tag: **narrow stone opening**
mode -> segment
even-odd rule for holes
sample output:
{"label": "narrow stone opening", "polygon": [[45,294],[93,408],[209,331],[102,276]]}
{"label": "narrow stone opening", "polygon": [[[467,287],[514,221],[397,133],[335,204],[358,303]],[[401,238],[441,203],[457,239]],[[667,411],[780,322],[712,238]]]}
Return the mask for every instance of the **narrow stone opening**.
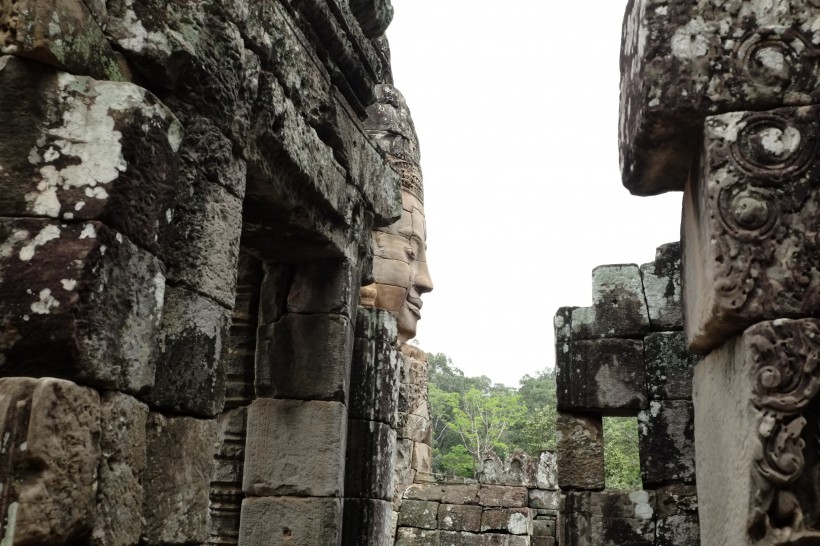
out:
{"label": "narrow stone opening", "polygon": [[603,417],[603,425],[605,472],[605,489],[624,490],[639,490],[643,488],[640,470],[638,423],[636,417]]}

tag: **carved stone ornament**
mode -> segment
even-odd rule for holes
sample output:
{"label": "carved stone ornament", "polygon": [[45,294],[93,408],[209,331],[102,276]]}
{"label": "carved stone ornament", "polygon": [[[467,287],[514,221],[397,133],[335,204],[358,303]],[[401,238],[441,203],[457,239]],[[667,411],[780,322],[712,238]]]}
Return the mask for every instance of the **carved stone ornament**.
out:
{"label": "carved stone ornament", "polygon": [[[747,330],[748,352],[747,360],[751,365],[752,404],[758,413],[757,435],[759,440],[759,448],[753,468],[753,482],[756,486],[749,523],[749,535],[760,544],[788,544],[817,543],[810,540],[820,540],[820,532],[809,511],[816,510],[818,506],[804,506],[799,497],[806,488],[801,479],[810,479],[814,469],[805,476],[807,452],[816,450],[816,431],[807,427],[806,409],[815,399],[820,389],[820,325],[814,320],[779,320],[757,325]],[[815,439],[807,449],[806,436]]]}
{"label": "carved stone ornament", "polygon": [[820,252],[820,191],[818,187],[820,164],[817,159],[819,110],[816,106],[757,112],[738,112],[707,118],[704,131],[704,145],[699,173],[693,170],[684,201],[684,296],[687,310],[686,327],[691,352],[705,352],[725,342],[728,337],[759,321],[816,315],[820,308],[820,273],[816,266]]}

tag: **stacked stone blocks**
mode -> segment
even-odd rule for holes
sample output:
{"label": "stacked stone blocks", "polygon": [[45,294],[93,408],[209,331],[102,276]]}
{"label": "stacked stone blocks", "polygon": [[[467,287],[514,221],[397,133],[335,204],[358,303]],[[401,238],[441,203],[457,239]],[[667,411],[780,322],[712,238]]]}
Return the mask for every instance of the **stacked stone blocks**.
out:
{"label": "stacked stone blocks", "polygon": [[[588,308],[560,308],[555,317],[558,409],[557,482],[564,494],[559,522],[559,542],[569,545],[595,543],[596,539],[619,544],[698,544],[698,519],[693,509],[664,501],[661,511],[659,498],[667,499],[666,488],[675,488],[676,494],[694,498],[694,418],[691,399],[692,374],[697,358],[688,353],[682,329],[681,301],[680,246],[676,242],[658,247],[655,261],[639,267],[633,264],[600,266],[593,271],[593,306]],[[640,465],[644,491],[626,492],[608,490],[605,482],[603,416],[638,416]]]}

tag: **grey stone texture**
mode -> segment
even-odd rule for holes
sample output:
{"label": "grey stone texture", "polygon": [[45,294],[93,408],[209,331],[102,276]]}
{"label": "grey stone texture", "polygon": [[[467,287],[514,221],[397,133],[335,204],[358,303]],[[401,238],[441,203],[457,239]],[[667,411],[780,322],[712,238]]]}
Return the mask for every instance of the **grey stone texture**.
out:
{"label": "grey stone texture", "polygon": [[281,546],[288,546],[294,544],[337,545],[342,541],[343,500],[338,498],[306,498],[282,496],[266,498],[246,498],[242,504],[242,519],[238,543],[242,546],[255,546],[261,544]]}
{"label": "grey stone texture", "polygon": [[818,162],[815,150],[819,124],[817,106],[760,111],[744,111],[709,117],[705,122],[699,171],[690,178],[685,194],[683,212],[685,306],[687,335],[690,351],[704,353],[719,346],[755,322],[780,318],[797,318],[815,314],[820,306],[820,274],[815,266],[812,237],[818,228],[817,211],[820,206],[820,195],[813,185]]}
{"label": "grey stone texture", "polygon": [[[0,155],[3,159],[4,190],[0,196],[0,217],[48,217],[65,221],[98,220],[121,233],[143,249],[156,250],[159,227],[176,192],[178,151],[183,134],[182,126],[171,111],[149,92],[131,83],[97,80],[56,71],[39,64],[8,56],[0,58],[0,123],[13,137],[0,141]],[[46,8],[47,2],[36,2]]]}
{"label": "grey stone texture", "polygon": [[143,541],[155,544],[187,544],[192,541],[203,542],[209,538],[206,523],[209,501],[209,481],[213,456],[217,438],[217,423],[211,420],[203,420],[186,417],[166,417],[158,413],[151,413],[148,418],[146,438],[147,462],[143,482],[144,491],[143,514]]}
{"label": "grey stone texture", "polygon": [[694,486],[672,485],[657,490],[657,527],[656,546],[699,546],[700,540],[697,494]]}
{"label": "grey stone texture", "polygon": [[682,189],[692,160],[697,154],[698,134],[705,118],[710,115],[743,110],[763,110],[778,105],[801,105],[817,103],[817,77],[813,57],[814,46],[817,42],[817,30],[811,25],[817,15],[817,4],[811,0],[790,0],[778,3],[775,10],[770,4],[758,2],[739,2],[719,3],[701,1],[667,5],[651,0],[629,1],[624,21],[621,54],[621,89],[620,130],[621,168],[624,185],[635,195],[649,195]]}
{"label": "grey stone texture", "polygon": [[[351,386],[348,410],[351,419],[362,419],[381,422],[396,428],[399,393],[399,382],[401,371],[397,348],[395,344],[398,335],[395,317],[385,310],[359,308],[357,315],[357,322],[350,382]],[[401,429],[406,430],[425,430],[425,424],[410,424],[405,422]],[[410,438],[416,441],[424,441],[426,433]],[[419,421],[424,418],[416,416]]]}
{"label": "grey stone texture", "polygon": [[655,261],[640,266],[641,275],[648,311],[651,328],[654,331],[682,330],[683,326],[681,272],[681,247],[679,242],[673,242],[657,247]]}
{"label": "grey stone texture", "polygon": [[654,494],[646,491],[625,492],[617,491],[604,492],[567,492],[565,502],[565,507],[559,519],[558,544],[577,546],[588,544],[639,545],[655,545]]}
{"label": "grey stone texture", "polygon": [[348,419],[345,473],[345,495],[351,497],[388,500],[392,500],[394,493],[394,477],[393,464],[396,448],[396,431],[381,422]]}
{"label": "grey stone texture", "polygon": [[0,535],[7,544],[69,544],[89,534],[94,526],[97,505],[98,469],[100,458],[101,411],[99,394],[95,390],[79,386],[69,381],[47,378],[0,378],[0,470],[4,476],[0,507]]}
{"label": "grey stone texture", "polygon": [[230,322],[230,312],[211,299],[181,287],[169,287],[166,292],[158,351],[158,359],[154,386],[148,397],[149,402],[154,406],[174,413],[210,417],[219,413],[223,408],[226,384],[226,363]]}
{"label": "grey stone texture", "polygon": [[477,532],[481,531],[483,507],[475,505],[463,505],[441,504],[438,510],[438,528],[443,530],[454,531],[462,531]]}
{"label": "grey stone texture", "polygon": [[165,286],[161,265],[155,257],[142,250],[121,234],[98,222],[66,223],[45,219],[23,218],[0,218],[0,266],[3,270],[0,286],[0,375],[35,375],[60,377],[104,388],[139,393],[153,385],[156,362],[155,346],[160,324]]}
{"label": "grey stone texture", "polygon": [[683,332],[659,332],[648,335],[644,340],[644,354],[647,389],[650,400],[682,400],[691,399],[693,373],[699,357],[687,351],[685,335]]}
{"label": "grey stone texture", "polygon": [[705,544],[755,543],[778,544],[803,540],[809,543],[816,541],[820,532],[813,520],[802,520],[806,515],[816,513],[817,501],[811,492],[819,464],[815,450],[808,447],[817,435],[817,393],[820,387],[814,367],[820,351],[820,323],[814,319],[791,320],[781,319],[758,323],[707,356],[696,366],[694,382],[696,468],[701,531]]}
{"label": "grey stone texture", "polygon": [[242,486],[244,471],[245,447],[247,436],[247,408],[242,407],[224,411],[217,419],[218,433],[211,470],[209,494],[209,506],[207,523],[210,543],[236,542],[239,536],[241,513],[241,504],[244,497]]}
{"label": "grey stone texture", "polygon": [[639,267],[634,264],[614,264],[598,266],[592,272],[592,307],[578,307],[571,310],[570,334],[574,340],[605,338],[625,338],[639,336],[649,331],[650,323]]}
{"label": "grey stone texture", "polygon": [[558,412],[556,424],[557,450],[557,474],[559,487],[563,490],[600,490],[604,488],[604,471],[603,428],[601,416],[592,414],[587,415]]}
{"label": "grey stone texture", "polygon": [[478,502],[481,506],[488,507],[522,508],[527,506],[528,490],[524,487],[513,487],[490,485],[481,485],[478,490]]}
{"label": "grey stone texture", "polygon": [[481,518],[481,532],[493,531],[502,532],[517,535],[532,535],[533,529],[532,516],[528,508],[488,508],[483,511]]}
{"label": "grey stone texture", "polygon": [[694,483],[695,477],[694,426],[694,412],[692,402],[686,400],[650,401],[649,409],[641,411],[638,416],[641,465],[641,476],[644,486],[650,487],[666,483]]}
{"label": "grey stone texture", "polygon": [[98,474],[96,521],[89,542],[96,546],[129,546],[139,543],[143,524],[141,518],[135,518],[133,514],[141,514],[144,500],[143,480],[148,460],[146,434],[149,411],[147,406],[130,396],[114,392],[106,392],[101,395],[100,418],[100,460]]}
{"label": "grey stone texture", "polygon": [[632,413],[645,407],[647,402],[645,373],[644,368],[644,345],[641,340],[619,339],[602,339],[586,341],[574,341],[557,346],[557,406],[560,411],[597,411],[611,415],[625,412]]}
{"label": "grey stone texture", "polygon": [[367,37],[375,38],[383,34],[392,20],[393,16],[393,8],[390,0],[351,0],[350,5],[351,9],[362,28],[362,30]]}
{"label": "grey stone texture", "polygon": [[401,506],[398,523],[400,527],[412,527],[420,529],[436,529],[438,525],[438,512],[440,503],[434,501],[412,500],[404,500]]}
{"label": "grey stone texture", "polygon": [[301,314],[340,314],[353,320],[359,295],[360,278],[357,270],[350,262],[335,260],[313,260],[298,265],[294,269],[287,296],[287,308],[289,312]]}
{"label": "grey stone texture", "polygon": [[344,478],[347,420],[346,407],[339,402],[257,399],[249,406],[248,415],[246,453],[244,467],[243,490],[249,496],[292,496],[334,497],[342,495]]}
{"label": "grey stone texture", "polygon": [[343,315],[327,314],[302,315],[298,314],[286,314],[276,323],[260,326],[257,335],[256,370],[256,392],[262,396],[302,400],[321,400],[346,402],[349,396],[350,376],[354,332],[350,320]]}
{"label": "grey stone texture", "polygon": [[342,541],[342,546],[392,546],[394,542],[394,536],[392,524],[392,504],[388,501],[371,499],[345,498],[344,503],[344,511]]}

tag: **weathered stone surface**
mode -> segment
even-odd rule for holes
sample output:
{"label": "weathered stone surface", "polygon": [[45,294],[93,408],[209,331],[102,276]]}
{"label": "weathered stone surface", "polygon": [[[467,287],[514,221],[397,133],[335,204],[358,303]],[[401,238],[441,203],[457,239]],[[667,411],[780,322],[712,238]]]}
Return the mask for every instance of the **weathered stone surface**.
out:
{"label": "weathered stone surface", "polygon": [[[440,484],[413,484],[404,491],[403,496],[406,499],[430,501],[429,500],[442,502],[443,497],[449,492],[454,491],[454,488],[464,487],[462,486],[447,486]],[[478,487],[476,486],[468,486],[469,490],[468,497],[475,501]],[[465,503],[457,502],[454,504],[463,504]]]}
{"label": "weathered stone surface", "polygon": [[390,0],[352,0],[350,3],[350,8],[361,26],[362,30],[367,37],[374,38],[383,35],[393,18],[393,8]]}
{"label": "weathered stone surface", "polygon": [[820,164],[816,154],[820,107],[760,111],[735,112],[706,119],[700,173],[693,173],[685,193],[683,214],[684,276],[687,338],[691,352],[702,353],[718,346],[753,323],[785,317],[794,318],[816,314],[820,308],[820,271],[815,267],[817,252],[813,238],[819,227],[820,193],[814,186]]}
{"label": "weathered stone surface", "polygon": [[98,475],[97,516],[89,542],[96,546],[129,546],[139,543],[142,527],[141,516],[144,498],[142,481],[147,462],[146,427],[149,411],[146,405],[129,396],[114,392],[107,392],[101,395],[101,424],[100,447],[101,455]]}
{"label": "weathered stone surface", "polygon": [[554,316],[553,321],[556,344],[560,344],[571,341],[573,334],[571,326],[572,322],[572,314],[579,307],[560,307]]}
{"label": "weathered stone surface", "polygon": [[598,415],[591,415],[571,414],[559,412],[557,418],[556,426],[557,446],[557,474],[559,487],[565,490],[578,489],[599,490],[604,488],[604,463],[602,418]]}
{"label": "weathered stone surface", "polygon": [[398,412],[418,415],[426,418],[430,417],[429,409],[427,373],[428,365],[426,354],[422,351],[412,346],[406,344],[401,346],[401,352],[399,358],[402,367],[401,372]]}
{"label": "weathered stone surface", "polygon": [[555,537],[534,536],[531,537],[530,546],[556,546],[557,543]]}
{"label": "weathered stone surface", "polygon": [[486,507],[503,507],[507,508],[520,507],[526,507],[528,491],[525,487],[513,487],[486,485],[481,485],[478,491],[478,500],[480,505]]}
{"label": "weathered stone surface", "polygon": [[777,105],[804,105],[818,102],[818,79],[813,53],[819,36],[815,22],[819,7],[811,0],[791,0],[778,3],[776,10],[768,3],[735,2],[718,4],[705,1],[668,5],[649,0],[636,0],[629,3],[624,23],[621,57],[621,103],[620,126],[621,167],[624,185],[634,194],[647,195],[682,189],[693,157],[703,119],[708,115],[743,110],[761,110]]}
{"label": "weathered stone surface", "polygon": [[0,54],[12,54],[48,64],[75,74],[81,74],[104,80],[120,80],[129,79],[130,75],[110,46],[99,26],[81,0],[65,0],[57,3],[41,0],[17,0],[6,4],[0,12],[0,26],[3,30],[0,36]]}
{"label": "weathered stone surface", "polygon": [[401,437],[409,439],[419,443],[432,444],[432,421],[425,417],[414,414],[402,413],[397,413],[397,429],[398,433]]}
{"label": "weathered stone surface", "polygon": [[402,502],[401,509],[399,513],[399,526],[404,527],[413,527],[421,529],[436,529],[439,503],[434,501],[429,501],[411,500],[407,499]]}
{"label": "weathered stone surface", "polygon": [[816,320],[781,320],[758,323],[707,356],[695,369],[694,390],[698,496],[701,531],[705,544],[763,543],[782,544],[789,541],[811,543],[820,537],[816,516],[820,510],[815,496],[811,494],[820,465],[815,448],[819,413],[816,395],[820,389],[815,363],[820,355],[820,323]]}
{"label": "weathered stone surface", "polygon": [[479,544],[482,546],[530,546],[530,537],[505,534],[486,533],[481,535],[481,541]]}
{"label": "weathered stone surface", "polygon": [[559,491],[554,490],[530,489],[528,495],[528,507],[536,509],[555,510],[559,510],[560,496]]}
{"label": "weathered stone surface", "polygon": [[395,546],[440,546],[439,531],[422,529],[410,527],[398,527]]}
{"label": "weathered stone surface", "polygon": [[7,544],[69,544],[90,532],[95,518],[98,470],[100,455],[100,399],[97,392],[64,380],[21,378],[0,378],[0,460],[0,470],[4,484],[0,493],[0,535]]}
{"label": "weathered stone surface", "polygon": [[694,371],[694,367],[701,358],[687,351],[685,336],[683,332],[661,332],[648,335],[644,340],[644,351],[647,391],[650,399],[663,400],[682,399],[691,399],[692,385],[692,378]]}
{"label": "weathered stone surface", "polygon": [[345,471],[345,495],[351,497],[391,500],[394,493],[394,484],[393,463],[396,447],[396,431],[383,423],[353,419],[349,419]]}
{"label": "weathered stone surface", "polygon": [[223,149],[230,143],[215,127],[197,118],[191,118],[191,132],[187,130],[180,149],[181,161],[178,189],[173,205],[165,211],[161,226],[162,258],[167,267],[167,278],[171,281],[208,296],[227,308],[234,307],[236,287],[236,274],[242,224],[242,197],[244,193],[245,175],[245,162],[233,158],[229,149]]}
{"label": "weathered stone surface", "polygon": [[414,483],[416,472],[413,468],[412,463],[414,441],[407,439],[398,438],[393,467],[394,469],[395,483],[398,490],[402,485],[406,486]]}
{"label": "weathered stone surface", "polygon": [[297,265],[295,269],[288,294],[287,306],[290,313],[311,314],[323,313],[340,314],[352,319],[360,286],[360,280],[356,268],[346,261],[324,260],[316,260]]}
{"label": "weathered stone surface", "polygon": [[430,474],[432,471],[432,447],[428,444],[421,442],[413,442],[412,467],[418,473]]}
{"label": "weathered stone surface", "polygon": [[462,505],[440,504],[438,511],[438,528],[443,530],[456,531],[464,531],[477,532],[481,531],[482,515],[483,507],[474,505]]}
{"label": "weathered stone surface", "polygon": [[644,366],[644,349],[642,340],[616,339],[600,339],[602,340],[576,341],[569,343],[569,352],[565,353],[561,348],[557,348],[557,387],[558,409],[564,411],[579,411],[597,410],[611,414],[627,412],[631,413],[646,406],[647,399]]}
{"label": "weathered stone surface", "polygon": [[260,326],[257,337],[256,378],[256,389],[259,394],[272,397],[307,400],[331,400],[345,403],[348,397],[354,333],[349,319],[342,315],[325,314],[311,315],[286,314],[276,323]]}
{"label": "weathered stone surface", "polygon": [[654,495],[646,491],[626,492],[609,491],[605,492],[570,492],[566,494],[565,509],[559,518],[558,543],[563,545],[602,544],[625,545],[635,546],[644,545],[648,546],[655,544]]}
{"label": "weathered stone surface", "polygon": [[682,330],[683,326],[681,274],[681,247],[679,242],[674,242],[657,247],[655,261],[641,265],[640,269],[647,305],[651,327],[653,331]]}
{"label": "weathered stone surface", "polygon": [[4,138],[0,144],[4,190],[0,196],[0,215],[48,217],[69,220],[99,220],[120,232],[141,247],[152,250],[156,247],[160,219],[164,218],[176,187],[177,152],[182,136],[182,127],[173,114],[150,93],[130,83],[95,80],[60,72],[13,57],[0,57],[0,125],[15,138]]}
{"label": "weathered stone surface", "polygon": [[243,488],[246,494],[256,496],[284,495],[328,497],[341,495],[343,488],[347,426],[347,413],[344,405],[337,402],[255,399],[248,410],[248,428]]}
{"label": "weathered stone surface", "polygon": [[650,401],[649,409],[640,412],[638,417],[642,483],[648,487],[672,482],[695,483],[694,419],[692,403],[686,400]]}
{"label": "weathered stone surface", "polygon": [[639,336],[649,331],[650,325],[639,267],[634,264],[613,264],[599,266],[592,270],[592,307],[580,307],[572,309],[570,329],[573,339],[620,338]]}
{"label": "weathered stone surface", "polygon": [[550,518],[548,519],[537,519],[533,520],[533,526],[532,537],[554,537],[556,533],[556,526],[557,522],[555,518]]}
{"label": "weathered stone surface", "polygon": [[696,513],[686,515],[675,515],[661,518],[657,521],[656,538],[655,546],[698,546],[701,544],[700,539],[700,534],[699,519]]}
{"label": "weathered stone surface", "polygon": [[479,480],[482,484],[532,487],[536,485],[539,461],[531,457],[523,451],[517,450],[509,454],[504,462],[491,450],[484,454]]}
{"label": "weathered stone surface", "polygon": [[342,540],[342,546],[392,546],[394,535],[392,531],[392,504],[387,501],[368,499],[346,498],[344,502],[344,512]]}
{"label": "weathered stone surface", "polygon": [[222,410],[225,395],[227,342],[230,320],[230,312],[210,299],[183,288],[169,287],[166,293],[158,352],[158,360],[154,387],[147,399],[152,405],[178,413],[203,416],[214,416]]}
{"label": "weathered stone surface", "polygon": [[217,419],[218,433],[210,479],[208,522],[209,543],[234,543],[238,540],[241,515],[241,504],[244,497],[242,486],[244,470],[245,447],[247,435],[247,407],[241,407],[223,412]]}
{"label": "weathered stone surface", "polygon": [[147,465],[144,473],[143,538],[147,543],[160,544],[188,544],[192,542],[205,542],[208,538],[206,523],[209,502],[208,487],[214,449],[217,439],[217,422],[184,417],[167,418],[157,413],[150,413],[148,421],[146,436],[147,446]]}
{"label": "weathered stone surface", "polygon": [[294,544],[336,545],[341,543],[343,514],[343,500],[336,498],[271,497],[273,498],[246,498],[242,504],[242,514],[239,541],[239,546],[253,546],[261,544],[283,546]]}
{"label": "weathered stone surface", "polygon": [[536,486],[541,489],[558,489],[557,474],[557,459],[555,453],[547,451],[540,452],[536,475]]}
{"label": "weathered stone surface", "polygon": [[[357,315],[356,337],[351,368],[349,414],[351,418],[377,421],[396,427],[399,390],[400,367],[397,349],[395,345],[397,334],[395,317],[387,311],[372,309],[359,308]],[[425,438],[404,436],[419,442]],[[400,429],[411,429],[406,424]]]}
{"label": "weathered stone surface", "polygon": [[67,378],[100,387],[137,393],[152,385],[154,379],[156,338],[159,330],[165,286],[161,265],[154,257],[138,248],[126,238],[97,222],[64,224],[44,219],[16,219],[0,218],[0,317],[0,375],[45,375]]}
{"label": "weathered stone surface", "polygon": [[499,531],[515,535],[532,535],[532,516],[528,508],[490,508],[483,511],[481,518],[481,531]]}

